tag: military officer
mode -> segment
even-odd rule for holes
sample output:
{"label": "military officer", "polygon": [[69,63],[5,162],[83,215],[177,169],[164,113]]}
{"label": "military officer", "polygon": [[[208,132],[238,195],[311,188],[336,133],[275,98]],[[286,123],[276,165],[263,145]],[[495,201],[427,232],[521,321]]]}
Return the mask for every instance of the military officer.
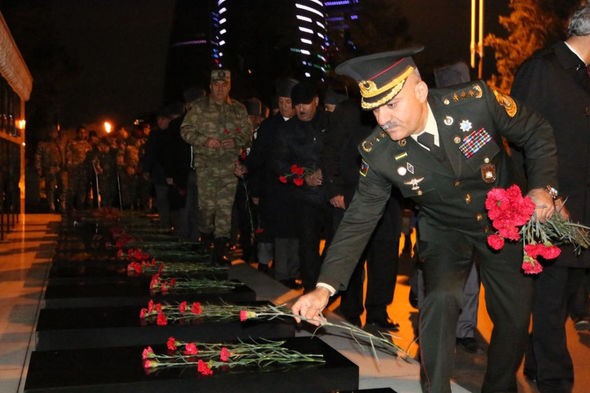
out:
{"label": "military officer", "polygon": [[[360,146],[362,161],[358,188],[329,249],[315,290],[301,297],[292,307],[294,314],[310,319],[318,326],[321,322],[319,315],[335,292],[345,288],[358,257],[382,213],[393,185],[420,206],[420,251],[423,258],[426,294],[420,318],[421,384],[424,392],[449,393],[455,345],[455,330],[463,295],[463,287],[475,256],[480,263],[481,279],[486,290],[487,306],[494,328],[488,352],[488,365],[482,392],[517,392],[515,374],[521,362],[526,343],[531,301],[531,280],[521,272],[522,249],[519,243],[508,244],[499,252],[492,251],[485,243],[490,224],[487,220],[484,203],[488,191],[494,187],[505,188],[513,184],[524,185],[503,145],[503,137],[525,150],[528,188],[523,188],[536,204],[536,219],[545,220],[555,211],[554,202],[547,186],[556,187],[556,148],[552,130],[548,123],[509,97],[492,91],[481,80],[449,88],[430,90],[423,81],[411,56],[423,48],[410,48],[404,50],[381,53],[348,60],[337,68],[337,72],[351,76],[359,82],[364,109],[373,111],[379,126]],[[432,141],[423,140],[427,134]]]}
{"label": "military officer", "polygon": [[186,115],[181,126],[181,137],[193,147],[197,181],[199,216],[198,220],[199,230],[205,238],[213,239],[214,249],[213,258],[216,264],[228,260],[229,240],[231,229],[231,215],[238,180],[234,174],[234,164],[241,149],[250,141],[251,127],[246,110],[243,104],[230,98],[231,80],[230,71],[221,69],[211,71],[210,95],[195,101]]}

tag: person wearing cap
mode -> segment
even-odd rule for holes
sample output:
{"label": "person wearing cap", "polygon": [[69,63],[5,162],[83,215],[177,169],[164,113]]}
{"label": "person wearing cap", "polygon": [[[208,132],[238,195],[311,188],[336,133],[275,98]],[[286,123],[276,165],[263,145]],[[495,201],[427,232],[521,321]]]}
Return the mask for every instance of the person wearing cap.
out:
{"label": "person wearing cap", "polygon": [[[361,315],[366,309],[366,327],[370,330],[386,330],[399,331],[399,325],[391,320],[387,312],[387,307],[393,300],[398,268],[398,252],[401,227],[401,209],[399,192],[395,189],[385,208],[385,211],[355,268],[346,290],[341,292],[338,313],[354,325],[361,326]],[[360,177],[358,169],[361,157],[357,148],[364,138],[370,135],[375,125],[375,120],[371,113],[361,111],[357,95],[350,98],[345,94],[329,88],[324,96],[324,105],[330,113],[330,122],[322,158],[322,167],[332,214],[333,228],[337,228],[352,199]],[[367,274],[366,297],[363,301],[365,266]]]}
{"label": "person wearing cap", "polygon": [[192,145],[198,192],[198,222],[199,230],[207,246],[213,246],[212,263],[230,263],[229,249],[232,209],[237,183],[234,173],[234,162],[240,151],[248,142],[251,134],[251,127],[244,104],[230,98],[231,80],[230,70],[216,69],[211,72],[210,95],[195,101],[186,115],[181,126],[181,136],[188,143]]}
{"label": "person wearing cap", "polygon": [[[321,312],[334,292],[345,289],[350,275],[388,200],[392,187],[397,187],[404,197],[413,199],[419,207],[419,246],[424,265],[426,293],[420,316],[420,372],[422,391],[431,393],[451,393],[450,380],[453,370],[456,324],[462,301],[464,284],[474,259],[479,262],[481,278],[486,292],[487,308],[494,326],[488,352],[488,364],[482,392],[517,392],[516,374],[526,346],[532,294],[532,280],[521,271],[523,253],[521,243],[507,243],[501,251],[493,251],[487,244],[487,235],[493,232],[484,204],[488,191],[497,187],[506,188],[517,183],[536,205],[535,218],[543,222],[555,212],[554,201],[546,186],[557,187],[557,153],[552,128],[546,121],[510,97],[493,91],[481,80],[452,87],[428,90],[411,56],[423,49],[419,47],[370,55],[348,60],[335,70],[352,77],[358,82],[362,97],[361,106],[373,112],[379,126],[360,145],[362,160],[358,188],[327,253],[315,291],[300,297],[292,307],[293,313],[319,326]],[[503,138],[524,150],[527,183],[523,181],[522,173],[504,147]]]}
{"label": "person wearing cap", "polygon": [[[585,2],[570,18],[568,29],[568,38],[540,50],[520,66],[516,74],[512,88],[512,94],[540,113],[554,127],[560,163],[559,170],[560,191],[567,199],[563,208],[573,219],[584,225],[590,225],[590,204],[588,197],[590,178],[590,164],[588,160],[588,149],[590,145],[590,73],[587,68],[590,64],[590,2]],[[588,279],[588,269],[590,265],[590,255],[586,250],[578,256],[571,247],[565,247],[558,258],[545,265],[543,271],[534,282],[533,324],[530,345],[525,357],[524,375],[535,380],[540,393],[571,393],[574,383],[574,366],[568,349],[565,323],[570,315],[577,330],[589,325],[588,292],[584,293],[584,279]]]}
{"label": "person wearing cap", "polygon": [[294,288],[298,287],[299,265],[297,233],[293,224],[297,216],[296,210],[290,207],[290,191],[279,182],[270,165],[272,151],[275,149],[277,132],[280,127],[295,115],[295,110],[291,98],[291,89],[300,82],[292,78],[280,78],[275,83],[278,112],[262,122],[256,133],[250,152],[239,168],[242,174],[247,173],[249,178],[252,183],[251,194],[254,203],[258,205],[260,230],[257,237],[258,270],[267,273],[273,273],[274,277],[289,287]]}
{"label": "person wearing cap", "polygon": [[299,243],[299,256],[301,280],[305,291],[311,291],[315,286],[322,261],[319,246],[322,233],[325,229],[331,227],[329,217],[330,213],[321,170],[321,154],[327,132],[328,118],[325,113],[319,105],[319,94],[316,86],[308,81],[304,81],[294,86],[291,91],[291,99],[297,115],[281,126],[277,132],[275,147],[271,157],[271,165],[277,180],[282,176],[291,172],[292,164],[304,168],[303,181],[299,186],[292,182],[281,185],[291,193],[291,204],[289,208],[296,211],[297,217],[294,223]]}

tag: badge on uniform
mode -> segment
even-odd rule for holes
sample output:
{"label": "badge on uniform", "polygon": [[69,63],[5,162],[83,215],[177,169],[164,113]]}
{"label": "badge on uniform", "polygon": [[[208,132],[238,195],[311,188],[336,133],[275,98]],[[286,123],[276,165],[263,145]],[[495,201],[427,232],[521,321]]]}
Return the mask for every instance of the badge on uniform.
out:
{"label": "badge on uniform", "polygon": [[367,174],[369,169],[369,165],[367,164],[365,160],[362,160],[359,172],[361,174],[359,175],[366,176]]}
{"label": "badge on uniform", "polygon": [[471,133],[463,139],[463,143],[459,147],[460,151],[464,154],[466,158],[470,158],[486,144],[491,141],[491,137],[484,128],[478,130]]}
{"label": "badge on uniform", "polygon": [[492,183],[496,181],[497,175],[496,170],[496,166],[493,164],[487,163],[489,164],[482,164],[480,168],[482,180],[486,183]]}

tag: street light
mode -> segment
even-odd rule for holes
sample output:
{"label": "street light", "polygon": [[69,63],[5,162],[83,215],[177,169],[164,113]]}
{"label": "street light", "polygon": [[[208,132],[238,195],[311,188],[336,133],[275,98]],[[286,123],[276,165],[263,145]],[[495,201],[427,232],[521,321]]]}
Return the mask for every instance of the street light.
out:
{"label": "street light", "polygon": [[[478,56],[478,79],[482,79],[483,69],[483,58],[484,54],[483,47],[484,11],[484,0],[478,0],[479,4],[479,8],[475,5],[477,0],[471,0],[471,31],[470,52],[471,58],[470,64],[472,68],[476,68],[476,52]],[[476,22],[476,14],[478,10],[478,17]],[[476,29],[477,31],[477,44],[476,41]]]}
{"label": "street light", "polygon": [[112,125],[109,121],[105,121],[103,124],[105,132],[108,134],[110,134],[112,130]]}

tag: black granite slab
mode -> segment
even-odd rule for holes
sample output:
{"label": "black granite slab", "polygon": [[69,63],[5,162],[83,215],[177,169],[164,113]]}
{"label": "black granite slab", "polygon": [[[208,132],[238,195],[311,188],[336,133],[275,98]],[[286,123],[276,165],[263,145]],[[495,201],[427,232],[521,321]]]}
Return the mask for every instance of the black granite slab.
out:
{"label": "black granite slab", "polygon": [[122,306],[132,306],[137,305],[144,307],[150,299],[160,302],[173,302],[185,300],[190,301],[209,301],[224,300],[229,302],[248,301],[256,301],[256,295],[254,291],[245,285],[240,285],[232,289],[210,288],[183,290],[172,289],[166,294],[160,294],[151,295],[149,289],[149,280],[126,280],[107,283],[101,282],[96,283],[86,280],[79,280],[75,285],[48,284],[45,291],[44,304],[45,308],[68,308]]}
{"label": "black granite slab", "polygon": [[[295,336],[295,324],[293,319],[281,320],[248,320],[240,323],[238,314],[233,320],[224,321],[214,320],[201,320],[184,324],[170,324],[163,326],[148,324],[139,318],[139,306],[120,307],[73,308],[59,309],[41,309],[36,330],[36,350],[45,350],[90,348],[162,344],[171,336],[184,341],[233,340],[237,338],[255,338],[262,337],[272,339]],[[266,302],[247,302],[242,304],[246,310],[249,305],[258,305],[269,304]]]}
{"label": "black granite slab", "polygon": [[[175,392],[221,392],[254,393],[265,392],[302,393],[327,392],[358,389],[359,372],[357,366],[322,341],[316,338],[300,337],[286,339],[286,347],[306,353],[323,354],[326,362],[321,364],[283,366],[249,367],[229,369],[216,369],[211,376],[200,376],[194,366],[172,369],[167,369],[147,374],[143,368],[141,356],[144,347],[125,347],[77,350],[42,351],[32,351],[24,392],[57,392],[80,393],[98,392],[121,393],[135,392],[150,393]],[[164,348],[154,347],[157,352]]]}
{"label": "black granite slab", "polygon": [[[89,283],[97,283],[101,282],[106,283],[132,281],[146,281],[151,279],[152,274],[129,275],[127,271],[127,263],[121,262],[109,261],[96,263],[96,261],[82,261],[77,263],[61,264],[55,264],[51,267],[48,279],[48,282],[53,285],[73,285],[82,280]],[[229,268],[209,271],[199,271],[192,273],[178,273],[169,275],[175,275],[182,274],[183,276],[198,277],[221,280],[227,280]]]}

